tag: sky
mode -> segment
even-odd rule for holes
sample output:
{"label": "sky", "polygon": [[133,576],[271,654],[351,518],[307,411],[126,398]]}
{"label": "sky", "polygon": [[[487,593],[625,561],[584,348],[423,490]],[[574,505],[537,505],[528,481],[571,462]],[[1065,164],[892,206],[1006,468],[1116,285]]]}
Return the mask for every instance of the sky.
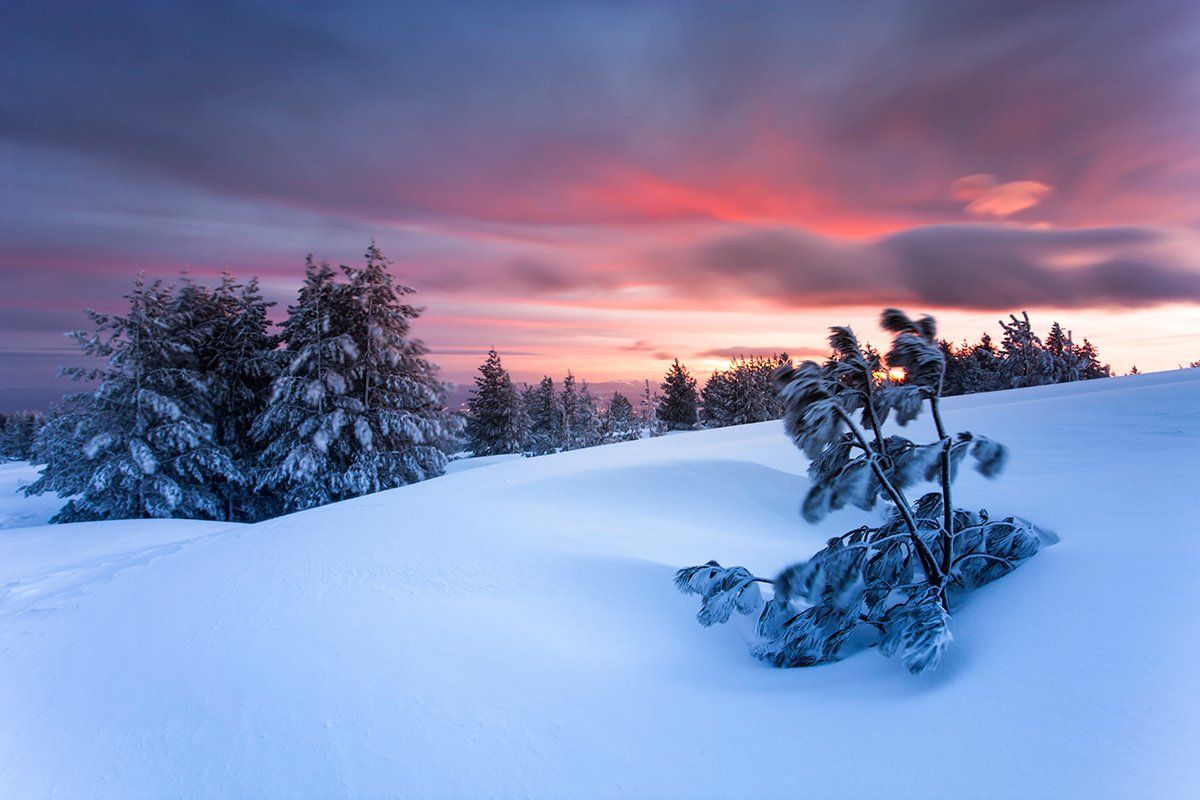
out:
{"label": "sky", "polygon": [[0,402],[64,390],[55,368],[78,360],[62,332],[86,324],[82,309],[117,310],[136,273],[259,276],[281,314],[301,281],[305,254],[355,264],[374,237],[427,311],[414,327],[449,380],[466,382],[491,346],[520,381],[573,372],[596,381],[656,377],[676,355],[703,376],[737,352],[819,355],[827,325],[851,323],[865,339],[883,339],[873,320],[886,304],[936,315],[948,339],[976,338],[1010,312],[1027,309],[1041,330],[1053,320],[1094,342],[1115,369],[1168,369],[1200,358],[1200,4],[1193,2],[860,2],[356,3],[246,2],[94,3],[6,0],[0,12]]}

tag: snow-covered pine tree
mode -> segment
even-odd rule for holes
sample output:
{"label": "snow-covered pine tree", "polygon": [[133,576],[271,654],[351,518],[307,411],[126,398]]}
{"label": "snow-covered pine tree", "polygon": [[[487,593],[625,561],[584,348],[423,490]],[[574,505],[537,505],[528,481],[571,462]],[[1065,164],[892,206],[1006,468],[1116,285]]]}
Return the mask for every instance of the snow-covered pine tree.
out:
{"label": "snow-covered pine tree", "polygon": [[578,436],[575,428],[579,415],[579,397],[573,374],[569,371],[563,382],[563,388],[559,394],[558,405],[560,420],[558,427],[558,438],[556,444],[556,448],[563,451],[575,449],[580,446]]}
{"label": "snow-covered pine tree", "polygon": [[1088,380],[1113,376],[1110,365],[1100,362],[1096,347],[1086,338],[1076,348],[1076,355],[1082,366],[1083,379]]}
{"label": "snow-covered pine tree", "polygon": [[526,404],[530,428],[528,443],[529,454],[536,456],[556,452],[561,438],[561,410],[552,378],[545,376],[529,394]]}
{"label": "snow-covered pine tree", "polygon": [[252,436],[262,448],[256,488],[280,498],[283,510],[290,512],[310,508],[354,496],[343,475],[358,448],[344,433],[353,413],[361,412],[360,398],[352,392],[352,376],[361,353],[351,333],[359,311],[351,306],[352,297],[335,280],[335,273],[327,262],[316,263],[310,255],[306,261],[305,280],[295,304],[289,307],[280,337],[284,346],[282,370],[274,380],[269,404],[252,425]]}
{"label": "snow-covered pine tree", "polygon": [[254,421],[265,409],[280,363],[276,349],[279,340],[270,333],[269,309],[275,304],[263,300],[256,277],[242,285],[227,272],[214,290],[187,280],[175,297],[175,317],[183,321],[188,331],[192,368],[198,371],[209,386],[206,407],[206,418],[214,428],[214,441],[225,448],[239,466],[240,481],[221,480],[214,488],[222,500],[227,520],[257,521],[279,513],[278,503],[271,494],[255,491],[253,476],[258,468],[259,449],[249,434]]}
{"label": "snow-covered pine tree", "polygon": [[52,405],[45,421],[36,433],[29,460],[33,463],[41,466],[39,478],[34,482],[41,484],[42,490],[34,490],[33,485],[25,490],[26,495],[40,494],[44,491],[68,491],[76,487],[86,485],[90,478],[92,470],[91,463],[81,455],[90,438],[89,431],[95,417],[92,392],[70,393]]}
{"label": "snow-covered pine tree", "polygon": [[42,414],[32,411],[20,411],[0,415],[0,460],[19,460],[26,461],[31,458],[33,447],[37,432],[46,419]]}
{"label": "snow-covered pine tree", "polygon": [[[870,510],[881,496],[890,504],[880,525],[860,527],[833,539],[811,559],[784,569],[773,581],[756,577],[743,567],[725,568],[714,561],[677,572],[677,588],[703,597],[698,619],[704,626],[727,621],[734,612],[759,615],[754,655],[778,667],[812,666],[838,660],[857,647],[878,645],[884,656],[898,656],[909,671],[918,673],[936,668],[951,638],[948,615],[956,597],[1013,571],[1054,536],[1017,517],[995,520],[986,513],[952,508],[951,483],[961,461],[969,455],[986,478],[998,474],[1006,459],[1006,450],[996,442],[968,433],[947,435],[937,401],[946,366],[932,317],[913,320],[893,308],[883,312],[882,325],[894,335],[887,366],[906,370],[905,383],[880,382],[880,358],[861,347],[849,327],[831,328],[832,358],[822,365],[809,361],[776,372],[785,405],[785,430],[809,457],[812,486],[802,506],[805,518],[813,522],[848,504]],[[915,418],[928,401],[938,440],[924,446],[899,436],[883,436],[882,426],[890,412],[901,426]],[[923,482],[936,482],[941,489],[910,503],[904,490]],[[764,602],[761,584],[772,586],[772,597]]]}
{"label": "snow-covered pine tree", "polygon": [[[41,440],[37,455],[48,460],[39,478],[25,490],[31,495],[51,491],[72,498],[52,520],[56,522],[153,517],[224,519],[224,507],[214,487],[223,482],[241,483],[244,479],[227,449],[214,441],[212,425],[207,421],[210,387],[196,367],[193,345],[198,335],[193,320],[179,314],[173,292],[158,281],[147,284],[140,276],[128,298],[130,308],[125,316],[88,313],[96,328],[92,334],[80,330],[72,334],[87,355],[107,359],[105,368],[64,370],[69,377],[99,380],[99,385],[85,398],[77,397],[71,401],[72,411],[47,428],[46,436],[62,436],[64,443]],[[57,463],[68,458],[82,465]]]}
{"label": "snow-covered pine tree", "polygon": [[970,344],[964,341],[959,347],[943,340],[940,344],[946,364],[942,396],[953,396],[1009,388],[1008,377],[1003,369],[1003,362],[988,334],[984,333],[978,343]]}
{"label": "snow-covered pine tree", "polygon": [[650,382],[647,378],[644,382],[644,390],[638,404],[638,415],[640,430],[645,436],[652,437],[662,436],[665,432],[665,427],[659,419],[657,413],[659,399],[656,393],[652,393]]}
{"label": "snow-covered pine tree", "polygon": [[395,283],[388,270],[389,262],[372,242],[362,268],[342,267],[349,283],[339,285],[328,265],[308,261],[305,285],[282,330],[288,364],[276,382],[270,407],[254,424],[255,437],[266,444],[259,487],[281,493],[287,510],[296,510],[411,483],[441,474],[447,461],[446,451],[456,446],[453,417],[445,410],[446,393],[421,341],[409,338],[410,322],[421,312],[402,299],[415,290]]}
{"label": "snow-covered pine tree", "polygon": [[640,438],[641,433],[639,421],[636,417],[631,403],[621,392],[614,392],[602,417],[602,439],[605,443],[629,441]]}
{"label": "snow-covered pine tree", "polygon": [[508,372],[503,368],[499,354],[495,349],[490,349],[485,361],[479,368],[469,406],[466,428],[468,446],[475,456],[482,456],[520,452],[524,446],[521,400]]}
{"label": "snow-covered pine tree", "polygon": [[698,396],[695,379],[691,376],[686,367],[676,358],[667,372],[661,385],[663,394],[658,403],[656,410],[657,419],[669,430],[693,430],[699,422],[698,412]]}
{"label": "snow-covered pine tree", "polygon": [[530,414],[530,407],[536,387],[523,383],[518,395],[518,428],[520,440],[522,444],[521,453],[529,455],[532,432],[532,422]]}
{"label": "snow-covered pine tree", "polygon": [[1010,387],[1022,387],[1042,385],[1054,382],[1055,367],[1053,358],[1040,338],[1034,333],[1027,312],[1022,312],[1022,316],[1010,315],[1011,322],[999,321],[1005,333],[1002,342],[1004,369]]}
{"label": "snow-covered pine tree", "polygon": [[706,382],[701,391],[701,420],[706,428],[718,428],[730,425],[733,389],[732,378],[728,370],[715,370]]}
{"label": "snow-covered pine tree", "polygon": [[571,426],[575,447],[580,448],[591,447],[601,444],[603,440],[601,428],[601,417],[596,397],[592,394],[587,382],[583,381],[580,386],[575,416]]}
{"label": "snow-covered pine tree", "polygon": [[356,496],[416,482],[443,474],[448,459],[447,450],[458,433],[449,429],[454,423],[446,411],[448,391],[437,375],[437,368],[425,357],[429,351],[421,341],[410,337],[411,322],[422,312],[402,299],[416,290],[395,282],[389,271],[391,263],[372,240],[365,256],[366,262],[362,268],[344,268],[350,281],[348,291],[358,312],[352,332],[361,355],[352,373],[362,398],[361,410],[353,410],[349,427],[359,445],[345,475]]}
{"label": "snow-covered pine tree", "polygon": [[772,376],[777,367],[789,361],[787,354],[767,358],[759,356],[733,358],[726,370],[714,372],[702,391],[703,407],[703,421],[707,427],[721,427],[759,422],[780,418],[782,408]]}

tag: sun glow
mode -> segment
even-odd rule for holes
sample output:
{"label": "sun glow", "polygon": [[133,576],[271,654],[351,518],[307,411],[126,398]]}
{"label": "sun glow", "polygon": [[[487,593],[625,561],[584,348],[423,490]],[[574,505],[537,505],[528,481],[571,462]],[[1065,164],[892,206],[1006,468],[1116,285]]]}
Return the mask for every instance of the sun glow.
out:
{"label": "sun glow", "polygon": [[904,369],[899,367],[894,367],[884,370],[879,370],[872,373],[872,377],[877,381],[881,383],[885,382],[898,384],[904,382],[906,377],[906,373]]}

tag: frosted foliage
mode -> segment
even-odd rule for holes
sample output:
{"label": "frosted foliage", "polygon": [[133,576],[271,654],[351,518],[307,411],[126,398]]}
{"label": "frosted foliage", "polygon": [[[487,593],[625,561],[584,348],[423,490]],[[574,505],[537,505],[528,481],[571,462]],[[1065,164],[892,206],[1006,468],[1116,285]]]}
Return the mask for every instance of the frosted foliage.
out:
{"label": "frosted foliage", "polygon": [[342,267],[342,282],[327,263],[307,262],[305,283],[282,328],[287,367],[275,380],[272,403],[254,422],[251,433],[262,446],[257,485],[260,491],[279,497],[284,510],[293,511],[415,482],[443,473],[447,451],[457,447],[458,424],[446,409],[446,391],[421,342],[410,337],[410,326],[421,311],[404,300],[413,290],[394,281],[389,262],[372,243],[362,267]]}
{"label": "frosted foliage", "polygon": [[774,370],[790,363],[787,354],[770,357],[742,357],[732,360],[727,369],[714,372],[701,391],[702,405],[701,419],[707,428],[754,423],[779,418],[782,413],[782,406],[773,377]]}
{"label": "frosted foliage", "polygon": [[684,593],[701,595],[702,607],[697,616],[699,622],[705,626],[727,622],[734,611],[743,614],[750,614],[760,610],[764,604],[755,577],[743,567],[724,569],[714,560],[704,565],[680,570],[675,577],[676,586]]}
{"label": "frosted foliage", "polygon": [[508,373],[503,367],[500,356],[495,350],[490,350],[484,364],[480,366],[470,402],[466,425],[467,445],[474,455],[482,456],[521,452],[526,445],[528,426],[528,420],[522,401]]}
{"label": "frosted foliage", "polygon": [[226,313],[217,302],[225,296],[187,282],[177,288],[139,278],[129,296],[127,313],[108,315],[89,312],[94,330],[72,333],[85,354],[104,363],[97,369],[66,369],[67,376],[96,382],[95,390],[66,398],[36,436],[32,455],[45,465],[37,481],[27,488],[28,495],[53,491],[70,499],[53,519],[58,522],[147,517],[227,518],[226,490],[247,486],[246,472],[232,448],[218,437],[214,409],[223,386],[206,359],[214,328],[211,319]]}
{"label": "frosted foliage", "polygon": [[[1008,460],[1007,448],[993,440],[967,432],[945,434],[938,403],[945,363],[931,316],[914,320],[892,308],[882,315],[882,326],[894,336],[885,364],[906,370],[905,382],[897,385],[883,378],[879,356],[861,346],[849,327],[832,327],[829,339],[833,355],[824,363],[781,364],[775,371],[787,434],[808,457],[811,486],[800,508],[810,523],[848,505],[869,511],[883,501],[883,521],[833,538],[811,558],[785,569],[771,582],[773,596],[763,605],[740,601],[739,593],[759,581],[742,567],[722,568],[715,562],[678,571],[675,581],[681,590],[702,595],[701,624],[726,621],[733,612],[759,615],[753,655],[779,667],[814,666],[837,660],[862,647],[878,645],[882,654],[897,657],[909,672],[923,673],[937,668],[951,640],[950,611],[959,596],[1007,574],[1056,538],[1017,516],[994,520],[984,511],[973,512],[951,507],[951,485],[963,460],[970,458],[978,472],[989,479],[999,474]],[[883,432],[883,424],[892,413],[900,425],[914,420],[928,404],[938,439],[926,444]],[[904,491],[926,483],[938,487],[910,503]]]}

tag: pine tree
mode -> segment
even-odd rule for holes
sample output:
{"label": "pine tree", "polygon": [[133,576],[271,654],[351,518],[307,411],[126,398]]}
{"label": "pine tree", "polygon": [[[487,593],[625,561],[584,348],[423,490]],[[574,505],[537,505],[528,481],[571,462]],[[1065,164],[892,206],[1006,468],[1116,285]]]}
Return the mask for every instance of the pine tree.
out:
{"label": "pine tree", "polygon": [[[254,421],[264,410],[271,394],[271,385],[279,370],[280,361],[275,350],[279,340],[269,332],[268,310],[275,304],[263,300],[255,277],[241,285],[227,272],[214,290],[187,281],[177,295],[175,305],[177,319],[186,320],[192,353],[192,368],[197,370],[210,387],[205,413],[214,430],[214,440],[228,451],[245,477],[256,472],[259,451],[249,434]],[[222,498],[227,520],[256,521],[279,513],[278,504],[271,495],[254,491],[254,481],[244,479],[239,481],[221,481],[214,489]]]}
{"label": "pine tree", "polygon": [[528,448],[531,455],[541,455],[556,452],[561,438],[561,409],[553,381],[549,376],[545,376],[536,388],[530,392],[526,404],[530,427]]}
{"label": "pine tree", "polygon": [[559,394],[558,405],[560,420],[558,427],[558,438],[556,444],[557,449],[564,451],[574,449],[578,446],[575,428],[579,413],[578,405],[579,401],[578,393],[575,387],[575,378],[569,370],[563,382],[563,388]]}
{"label": "pine tree", "polygon": [[[728,621],[735,612],[758,617],[753,655],[777,667],[806,667],[834,662],[863,647],[877,645],[884,656],[896,656],[911,673],[935,670],[951,640],[950,613],[959,596],[1011,572],[1055,537],[1018,517],[997,518],[952,506],[951,484],[958,466],[970,456],[981,475],[992,478],[1004,467],[1007,451],[1000,443],[967,432],[948,434],[938,407],[945,366],[932,317],[913,319],[895,309],[886,309],[880,322],[894,337],[886,364],[906,370],[904,382],[880,381],[878,357],[865,351],[849,327],[831,328],[832,357],[823,364],[810,361],[781,367],[777,374],[786,407],[784,430],[810,459],[811,486],[802,506],[805,519],[812,523],[849,504],[870,511],[882,497],[889,504],[879,525],[863,525],[832,539],[811,558],[784,569],[774,580],[757,577],[742,567],[725,568],[715,561],[677,571],[675,582],[681,591],[702,596],[699,623],[706,626]],[[892,411],[901,426],[917,417],[927,401],[938,440],[923,444],[895,435],[884,436],[882,426]],[[937,482],[939,489],[910,502],[905,490],[924,482]],[[765,601],[758,586],[772,585],[772,597]]]}
{"label": "pine tree", "polygon": [[645,380],[643,393],[638,406],[638,416],[640,429],[646,436],[653,437],[662,436],[665,432],[665,427],[659,419],[657,413],[659,398],[657,394],[652,393],[649,380]]}
{"label": "pine tree", "polygon": [[[211,388],[195,366],[194,343],[198,335],[194,321],[179,313],[173,293],[158,281],[148,284],[140,277],[130,295],[127,315],[105,315],[89,312],[96,329],[92,334],[81,331],[72,334],[87,355],[106,358],[106,366],[96,370],[74,369],[65,371],[69,377],[100,380],[96,389],[85,397],[79,396],[70,401],[74,412],[49,428],[47,435],[62,435],[63,443],[41,440],[37,454],[48,461],[39,478],[27,490],[28,495],[52,491],[72,498],[54,518],[56,522],[149,517],[224,518],[225,508],[213,487],[222,482],[242,483],[245,479],[227,450],[214,440],[213,426],[206,420]],[[62,465],[61,459],[83,461],[87,466]]]}
{"label": "pine tree", "polygon": [[468,445],[475,456],[482,456],[521,452],[524,445],[521,403],[520,398],[508,372],[503,367],[497,350],[491,349],[476,378],[467,419],[466,433]]}
{"label": "pine tree", "polygon": [[90,431],[96,417],[95,401],[92,393],[80,392],[66,395],[52,406],[46,420],[37,431],[31,450],[30,462],[41,465],[40,475],[35,484],[42,484],[37,491],[32,485],[25,491],[27,495],[40,494],[44,491],[72,491],[75,487],[84,486],[90,479],[93,465],[82,455],[91,435]]}
{"label": "pine tree", "polygon": [[351,375],[361,354],[350,332],[353,322],[348,293],[335,282],[335,273],[327,262],[316,263],[310,255],[306,261],[305,281],[281,328],[284,366],[273,383],[271,400],[252,426],[252,436],[262,447],[257,487],[280,497],[284,511],[293,512],[353,496],[344,479],[345,466],[352,460],[357,449],[343,434],[353,411],[358,410],[359,399],[351,394]]}
{"label": "pine tree", "polygon": [[391,263],[373,241],[367,250],[364,268],[344,268],[350,280],[348,289],[358,316],[352,333],[362,355],[352,374],[361,392],[362,404],[351,423],[358,448],[347,472],[347,480],[357,495],[405,485],[443,474],[447,461],[447,452],[455,438],[450,417],[445,413],[448,391],[437,375],[437,368],[424,357],[429,353],[422,341],[409,337],[411,321],[420,316],[421,310],[401,300],[416,290],[395,282],[389,271]]}
{"label": "pine tree", "polygon": [[38,412],[26,411],[18,411],[6,415],[0,413],[0,460],[30,460],[37,431],[44,422],[44,416]]}
{"label": "pine tree", "polygon": [[575,416],[571,426],[573,434],[574,445],[575,449],[595,446],[602,443],[601,418],[596,397],[592,394],[586,380],[580,386]]}
{"label": "pine tree", "polygon": [[260,487],[282,493],[286,509],[295,510],[412,483],[443,473],[447,459],[446,452],[455,446],[454,421],[445,409],[446,389],[436,378],[436,368],[426,360],[424,344],[408,337],[411,322],[421,311],[402,300],[415,290],[395,283],[388,270],[389,262],[372,242],[362,268],[342,267],[349,283],[337,284],[328,265],[307,261],[306,282],[281,334],[290,363],[276,382],[270,408],[254,423],[255,438],[266,443]]}
{"label": "pine tree", "polygon": [[714,372],[702,391],[704,424],[708,427],[720,427],[760,422],[778,418],[782,413],[782,406],[771,376],[777,367],[789,362],[787,354],[771,357],[732,358],[728,369]]}
{"label": "pine tree", "polygon": [[701,392],[701,419],[706,428],[718,428],[730,425],[733,388],[731,374],[726,370],[715,370],[706,382]]}
{"label": "pine tree", "polygon": [[517,424],[519,437],[522,444],[521,450],[522,454],[529,454],[532,431],[532,420],[530,414],[530,408],[533,396],[536,391],[536,387],[523,383],[519,395]]}
{"label": "pine tree", "polygon": [[1096,348],[1086,337],[1083,342],[1077,349],[1077,355],[1082,365],[1083,379],[1088,380],[1113,376],[1110,366],[1101,362]]}
{"label": "pine tree", "polygon": [[693,430],[698,424],[698,396],[695,380],[677,358],[668,371],[661,386],[663,393],[656,410],[657,417],[668,430]]}
{"label": "pine tree", "polygon": [[640,438],[641,433],[639,421],[636,417],[631,403],[621,392],[614,392],[603,414],[601,428],[603,442],[607,443],[628,441]]}
{"label": "pine tree", "polygon": [[1033,332],[1027,311],[1019,318],[1015,315],[1010,315],[1010,323],[1000,322],[1004,332],[1002,345],[1004,357],[1004,368],[1010,387],[1026,387],[1053,383],[1055,370],[1053,358],[1039,337]]}

